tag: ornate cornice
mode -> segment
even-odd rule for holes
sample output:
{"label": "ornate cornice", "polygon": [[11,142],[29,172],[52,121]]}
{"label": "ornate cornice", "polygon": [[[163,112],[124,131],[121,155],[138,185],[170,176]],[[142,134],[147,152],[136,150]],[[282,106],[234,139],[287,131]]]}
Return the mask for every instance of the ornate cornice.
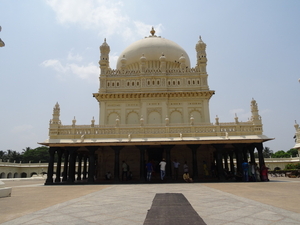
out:
{"label": "ornate cornice", "polygon": [[99,101],[106,99],[132,99],[151,98],[179,98],[177,97],[184,98],[198,97],[210,99],[211,97],[215,92],[213,91],[199,91],[197,92],[164,92],[158,93],[160,92],[154,93],[93,93],[93,97],[94,97]]}

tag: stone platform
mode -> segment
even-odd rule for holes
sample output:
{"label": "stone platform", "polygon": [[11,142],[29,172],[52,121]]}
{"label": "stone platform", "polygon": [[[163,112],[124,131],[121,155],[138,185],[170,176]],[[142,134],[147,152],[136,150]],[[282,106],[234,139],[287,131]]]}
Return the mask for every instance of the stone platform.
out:
{"label": "stone platform", "polygon": [[154,199],[157,194],[174,193],[181,193],[187,200],[199,216],[207,225],[240,224],[262,224],[283,225],[300,224],[300,210],[299,206],[300,198],[298,192],[300,184],[300,178],[293,178],[275,177],[269,182],[247,183],[187,183],[169,184],[165,183],[159,184],[134,184],[108,185],[44,186],[42,180],[27,180],[21,181],[5,180],[4,182],[13,189],[11,198],[0,198],[0,223],[5,225],[22,224],[109,224],[115,225],[143,224]]}

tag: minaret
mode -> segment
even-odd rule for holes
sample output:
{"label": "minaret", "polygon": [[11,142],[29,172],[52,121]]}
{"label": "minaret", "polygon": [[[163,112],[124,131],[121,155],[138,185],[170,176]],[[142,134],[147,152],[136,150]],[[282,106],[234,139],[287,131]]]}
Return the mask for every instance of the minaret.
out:
{"label": "minaret", "polygon": [[252,98],[251,105],[251,114],[252,112],[251,121],[252,121],[254,125],[260,125],[262,124],[261,117],[258,113],[259,109],[258,111],[258,107],[256,101],[253,99]]}
{"label": "minaret", "polygon": [[106,70],[109,69],[109,58],[110,48],[108,44],[106,43],[106,39],[105,37],[104,42],[100,47],[100,59],[99,63],[101,71],[101,74],[105,74]]}
{"label": "minaret", "polygon": [[206,44],[202,41],[201,36],[199,36],[199,40],[195,47],[197,54],[197,63],[196,67],[199,68],[202,73],[206,73],[207,58],[206,57]]}
{"label": "minaret", "polygon": [[52,116],[53,116],[51,120],[50,121],[50,128],[55,128],[59,127],[59,126],[61,123],[59,116],[60,118],[60,107],[58,103],[56,103],[54,109],[53,107],[53,112]]}

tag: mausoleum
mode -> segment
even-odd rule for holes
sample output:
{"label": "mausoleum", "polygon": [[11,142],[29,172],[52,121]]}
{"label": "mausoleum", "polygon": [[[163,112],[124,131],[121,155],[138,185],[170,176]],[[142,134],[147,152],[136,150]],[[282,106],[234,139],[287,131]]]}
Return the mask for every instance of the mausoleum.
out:
{"label": "mausoleum", "polygon": [[[99,124],[93,118],[89,125],[77,125],[75,117],[70,125],[63,125],[60,119],[60,106],[57,102],[53,110],[53,115],[49,125],[49,139],[39,144],[49,146],[50,162],[48,168],[48,176],[45,184],[80,183],[103,183],[106,172],[111,172],[113,182],[121,182],[121,166],[123,160],[128,164],[133,175],[133,180],[140,182],[145,182],[145,165],[146,161],[152,161],[156,171],[160,169],[156,166],[164,157],[167,163],[166,174],[167,181],[174,180],[174,175],[172,162],[174,158],[183,165],[186,160],[189,167],[189,172],[195,181],[203,181],[211,176],[210,168],[214,167],[220,180],[224,180],[223,170],[236,171],[242,171],[241,165],[244,160],[255,162],[254,151],[258,151],[260,166],[264,164],[264,160],[262,152],[264,142],[272,139],[264,135],[262,121],[256,101],[252,99],[250,103],[252,117],[247,121],[242,123],[236,115],[233,122],[220,122],[218,116],[211,123],[209,108],[209,100],[216,93],[209,88],[208,82],[206,45],[200,37],[195,46],[196,65],[191,66],[189,55],[183,48],[173,41],[155,35],[153,27],[149,36],[130,45],[120,54],[115,69],[111,68],[109,59],[110,47],[106,41],[100,46],[100,64],[99,89],[93,96],[99,105]],[[180,178],[183,172],[182,168],[178,171]],[[234,158],[237,162],[235,169]],[[60,171],[63,163],[64,170]],[[53,162],[57,157],[57,164]]]}

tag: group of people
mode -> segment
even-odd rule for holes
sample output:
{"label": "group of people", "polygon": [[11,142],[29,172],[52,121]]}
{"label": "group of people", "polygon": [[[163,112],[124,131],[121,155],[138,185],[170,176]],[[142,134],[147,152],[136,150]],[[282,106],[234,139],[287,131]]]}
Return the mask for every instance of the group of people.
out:
{"label": "group of people", "polygon": [[242,164],[242,169],[243,173],[242,180],[246,182],[251,181],[255,182],[256,181],[269,181],[268,176],[268,170],[269,168],[265,166],[265,164],[264,163],[260,169],[256,163],[244,161]]}
{"label": "group of people", "polygon": [[[153,172],[154,172],[154,168],[152,162],[150,161],[147,162],[146,167],[147,174],[146,179],[148,182],[151,181],[151,177]],[[163,158],[161,162],[158,164],[160,168],[160,176],[161,180],[164,180],[166,172],[166,164],[167,164],[164,158]],[[190,178],[188,170],[188,166],[186,161],[183,167],[184,171],[183,178],[183,180],[187,182],[193,182],[192,178]],[[178,172],[180,165],[180,163],[175,159],[173,160],[174,172],[174,179],[177,180],[178,180]]]}

